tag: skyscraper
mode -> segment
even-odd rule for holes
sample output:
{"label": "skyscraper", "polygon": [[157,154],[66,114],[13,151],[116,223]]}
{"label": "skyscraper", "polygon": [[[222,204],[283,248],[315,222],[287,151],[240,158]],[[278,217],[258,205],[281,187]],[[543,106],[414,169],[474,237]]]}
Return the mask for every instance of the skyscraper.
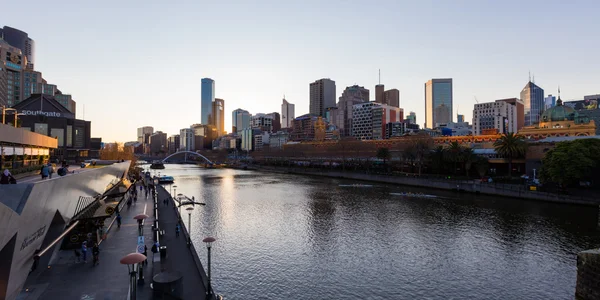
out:
{"label": "skyscraper", "polygon": [[334,111],[332,119],[330,122],[334,123],[338,128],[342,136],[352,136],[353,105],[362,103],[369,102],[370,98],[370,91],[361,86],[355,85],[353,86],[346,87],[339,99],[337,106],[337,110]]}
{"label": "skyscraper", "polygon": [[281,107],[282,124],[281,125],[282,128],[291,128],[292,124],[292,121],[295,117],[295,105],[291,103],[289,103],[284,97]]}
{"label": "skyscraper", "polygon": [[29,38],[27,33],[17,29],[6,26],[2,27],[4,28],[0,28],[0,37],[4,40],[9,44],[21,50],[22,54],[26,57],[27,61],[26,67],[29,69],[33,69],[35,61],[35,43],[33,39]]}
{"label": "skyscraper", "polygon": [[277,112],[273,112],[266,115],[269,116],[272,118],[272,132],[275,133],[281,130],[282,126],[281,125],[281,115]]}
{"label": "skyscraper", "polygon": [[384,104],[384,91],[385,89],[383,84],[379,84],[375,86],[375,102],[377,103]]}
{"label": "skyscraper", "polygon": [[325,117],[325,112],[327,108],[331,107],[335,107],[336,88],[335,81],[331,80],[327,78],[328,79],[320,79],[310,84],[310,106],[309,113],[315,115]]}
{"label": "skyscraper", "polygon": [[243,130],[250,127],[251,114],[247,111],[239,108],[232,112],[232,133],[239,133]]}
{"label": "skyscraper", "polygon": [[145,144],[149,143],[149,138],[154,132],[153,127],[151,126],[145,126],[143,127],[137,128],[137,141],[141,143],[145,143]]}
{"label": "skyscraper", "polygon": [[453,83],[451,78],[444,79],[432,79],[425,83],[425,128],[435,128],[439,124],[446,124],[452,121],[453,90],[452,87]]}
{"label": "skyscraper", "polygon": [[224,134],[225,130],[224,125],[224,100],[222,99],[216,98],[212,104],[212,114],[211,112],[212,125],[215,126],[217,132],[217,136],[225,135]]}
{"label": "skyscraper", "polygon": [[384,98],[383,103],[390,106],[399,107],[399,101],[400,97],[399,90],[397,89],[391,89],[384,92]]}
{"label": "skyscraper", "polygon": [[201,81],[201,124],[206,125],[210,125],[210,118],[212,111],[212,104],[215,99],[215,83],[213,79],[207,78],[202,78]]}
{"label": "skyscraper", "polygon": [[544,101],[544,110],[546,110],[555,106],[556,104],[556,96],[554,96],[550,94],[550,95],[547,96]]}
{"label": "skyscraper", "polygon": [[544,90],[535,84],[531,81],[529,81],[520,93],[520,97],[524,104],[524,126],[533,126],[539,123],[540,117],[544,110]]}

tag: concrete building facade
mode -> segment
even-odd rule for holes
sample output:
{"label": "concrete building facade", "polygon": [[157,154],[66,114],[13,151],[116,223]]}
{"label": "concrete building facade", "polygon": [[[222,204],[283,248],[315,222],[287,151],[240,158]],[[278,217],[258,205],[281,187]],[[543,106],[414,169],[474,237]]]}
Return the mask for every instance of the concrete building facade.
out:
{"label": "concrete building facade", "polygon": [[232,112],[232,133],[239,133],[244,129],[250,128],[251,120],[251,116],[252,116],[248,111],[241,109],[238,108]]}
{"label": "concrete building facade", "polygon": [[180,136],[181,135],[177,134],[169,137],[167,143],[168,147],[168,153],[171,154],[179,151],[180,143]]}
{"label": "concrete building facade", "polygon": [[315,115],[325,117],[325,113],[327,108],[335,106],[336,88],[335,81],[327,78],[323,78],[325,79],[320,79],[310,84],[310,102],[309,113]]}
{"label": "concrete building facade", "polygon": [[292,121],[295,117],[295,105],[291,103],[289,103],[284,97],[281,107],[281,128],[291,128],[292,124]]}
{"label": "concrete building facade", "polygon": [[179,149],[182,151],[194,151],[195,149],[195,144],[194,133],[192,129],[190,128],[184,128],[180,130],[180,142]]}
{"label": "concrete building facade", "polygon": [[395,107],[401,107],[399,106],[400,100],[400,93],[398,89],[391,89],[384,92],[384,104]]}
{"label": "concrete building facade", "polygon": [[517,105],[503,100],[497,100],[494,102],[474,104],[472,124],[473,130],[473,135],[482,135],[484,131],[491,129],[496,129],[498,133],[503,134],[511,132],[515,133],[519,130],[518,125],[518,116]]}
{"label": "concrete building facade", "polygon": [[224,115],[225,108],[224,107],[224,100],[222,99],[216,98],[212,104],[211,103],[212,108],[212,112],[210,117],[211,121],[211,124],[216,128],[217,136],[221,136],[225,134]]}
{"label": "concrete building facade", "polygon": [[339,98],[339,102],[337,104],[337,109],[333,113],[330,122],[334,124],[338,129],[341,136],[352,136],[352,128],[353,106],[357,104],[369,102],[369,90],[361,86],[355,85],[347,87]]}
{"label": "concrete building facade", "polygon": [[373,102],[370,102],[353,105],[353,119],[352,134],[356,139],[363,140],[381,139],[385,138],[386,131],[385,127],[387,123],[399,122],[403,120],[403,110],[399,108]]}

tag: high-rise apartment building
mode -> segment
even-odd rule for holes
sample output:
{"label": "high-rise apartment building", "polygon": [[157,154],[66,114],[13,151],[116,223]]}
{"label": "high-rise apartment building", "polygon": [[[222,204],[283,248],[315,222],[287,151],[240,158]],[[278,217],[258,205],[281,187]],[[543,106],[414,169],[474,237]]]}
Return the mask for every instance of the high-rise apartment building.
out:
{"label": "high-rise apartment building", "polygon": [[336,88],[335,81],[325,78],[324,79],[320,79],[310,84],[310,107],[309,109],[310,113],[315,115],[325,117],[325,113],[327,108],[331,107],[335,107]]}
{"label": "high-rise apartment building", "polygon": [[145,127],[137,128],[137,141],[144,144],[148,144],[149,142],[149,138],[154,132],[154,131],[153,127],[149,126],[143,126]]}
{"label": "high-rise apartment building", "polygon": [[451,78],[444,79],[432,79],[425,83],[425,128],[435,128],[439,124],[446,124],[452,121],[453,95],[453,83]]}
{"label": "high-rise apartment building", "polygon": [[284,97],[281,107],[281,127],[284,128],[291,128],[292,124],[292,121],[295,117],[295,105],[291,103],[289,103]]}
{"label": "high-rise apartment building", "polygon": [[272,118],[272,132],[277,132],[281,130],[281,116],[279,113],[275,112],[267,114],[266,115]]}
{"label": "high-rise apartment building", "polygon": [[168,138],[168,153],[171,154],[176,152],[179,151],[180,143],[180,135],[178,134],[174,135],[173,135]]}
{"label": "high-rise apartment building", "polygon": [[212,111],[210,119],[211,119],[213,127],[214,126],[215,126],[217,133],[218,136],[221,136],[225,134],[224,119],[224,100],[222,99],[216,98],[212,104]]}
{"label": "high-rise apartment building", "polygon": [[264,132],[272,132],[273,130],[273,119],[271,115],[269,115],[262,113],[257,113],[251,117],[251,128],[254,129],[258,129]]}
{"label": "high-rise apartment building", "polygon": [[533,126],[539,123],[540,117],[544,110],[544,90],[535,84],[533,82],[529,81],[520,93],[520,97],[524,104],[524,126]]}
{"label": "high-rise apartment building", "polygon": [[385,138],[387,123],[399,122],[403,120],[404,116],[401,108],[394,107],[387,105],[374,102],[355,104],[353,107],[353,117],[352,134],[356,139],[363,140],[381,139]]}
{"label": "high-rise apartment building", "polygon": [[[498,133],[505,134],[511,132],[516,133],[518,130],[518,107],[516,102],[501,100],[496,100],[495,102],[483,103],[479,103],[474,105],[472,125],[474,135],[481,135],[485,132],[491,129],[495,129]],[[513,99],[505,99],[509,101]]]}
{"label": "high-rise apartment building", "polygon": [[399,90],[397,89],[391,89],[384,92],[383,103],[390,106],[399,107],[400,95]]}
{"label": "high-rise apartment building", "polygon": [[149,139],[150,149],[150,153],[154,155],[160,155],[164,154],[168,152],[167,134],[162,132],[163,131],[157,131],[151,135]]}
{"label": "high-rise apartment building", "polygon": [[341,136],[352,136],[352,130],[353,106],[357,104],[369,102],[370,94],[369,90],[361,86],[353,85],[346,88],[341,95],[337,104],[337,109],[333,111],[333,115],[330,121],[332,123],[338,128]]}
{"label": "high-rise apartment building", "polygon": [[6,90],[4,94],[0,94],[0,102],[1,102],[10,107],[15,105],[23,100],[23,71],[26,67],[26,58],[22,53],[20,49],[1,39],[0,40],[0,66],[3,69],[6,86]]}
{"label": "high-rise apartment building", "polygon": [[215,100],[215,83],[213,79],[207,78],[202,78],[201,81],[201,124],[210,125],[212,110],[213,103]]}
{"label": "high-rise apartment building", "polygon": [[240,133],[243,129],[250,128],[251,115],[248,111],[241,109],[237,109],[232,112],[232,133]]}
{"label": "high-rise apartment building", "polygon": [[0,39],[2,39],[11,45],[21,50],[22,54],[26,57],[27,61],[26,66],[27,69],[33,69],[35,61],[35,42],[33,39],[29,38],[27,33],[17,29],[6,26],[2,27],[4,28],[0,28]]}

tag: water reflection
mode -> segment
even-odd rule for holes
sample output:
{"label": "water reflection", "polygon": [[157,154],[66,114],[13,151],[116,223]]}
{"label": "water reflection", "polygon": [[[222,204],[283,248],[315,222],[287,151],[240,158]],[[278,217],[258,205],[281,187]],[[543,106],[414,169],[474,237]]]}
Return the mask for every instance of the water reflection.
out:
{"label": "water reflection", "polygon": [[[370,188],[339,186],[355,184],[351,181],[234,170],[207,170],[189,166],[168,165],[164,173],[175,177],[180,192],[208,204],[194,211],[194,242],[198,244],[205,235],[215,236],[213,273],[215,289],[224,293],[228,299],[410,299],[419,298],[440,299],[455,298],[486,299],[553,299],[573,298],[576,272],[576,252],[600,245],[600,235],[596,229],[596,210],[592,208],[508,199],[378,184]],[[407,192],[433,194],[437,198],[420,198],[392,195]],[[204,259],[204,247],[198,247]]]}

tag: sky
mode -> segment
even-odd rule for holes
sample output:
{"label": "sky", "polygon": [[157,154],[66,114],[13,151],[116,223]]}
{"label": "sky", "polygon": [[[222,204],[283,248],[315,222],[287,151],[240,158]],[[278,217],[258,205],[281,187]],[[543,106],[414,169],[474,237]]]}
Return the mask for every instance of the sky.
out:
{"label": "sky", "polygon": [[459,112],[470,122],[476,97],[480,103],[517,96],[528,81],[530,71],[546,94],[556,95],[559,85],[562,100],[583,99],[583,95],[600,94],[600,20],[597,13],[600,8],[600,1],[340,1],[336,0],[270,1],[149,1],[52,1],[32,0],[24,7],[20,1],[3,2],[1,24],[24,30],[36,43],[36,68],[49,83],[57,84],[61,91],[72,95],[77,102],[77,118],[92,121],[92,137],[102,137],[104,142],[136,140],[136,128],[149,125],[170,135],[200,121],[200,78],[208,77],[215,80],[216,97],[225,99],[225,128],[231,131],[231,111],[240,107],[254,113],[280,112],[283,95],[296,106],[296,117],[309,111],[309,83],[321,78],[330,78],[335,81],[339,98],[345,87],[357,84],[369,89],[374,100],[379,68],[385,89],[400,89],[400,105],[406,113],[416,111],[418,124],[424,124],[424,83],[431,78],[453,78],[453,119]]}

